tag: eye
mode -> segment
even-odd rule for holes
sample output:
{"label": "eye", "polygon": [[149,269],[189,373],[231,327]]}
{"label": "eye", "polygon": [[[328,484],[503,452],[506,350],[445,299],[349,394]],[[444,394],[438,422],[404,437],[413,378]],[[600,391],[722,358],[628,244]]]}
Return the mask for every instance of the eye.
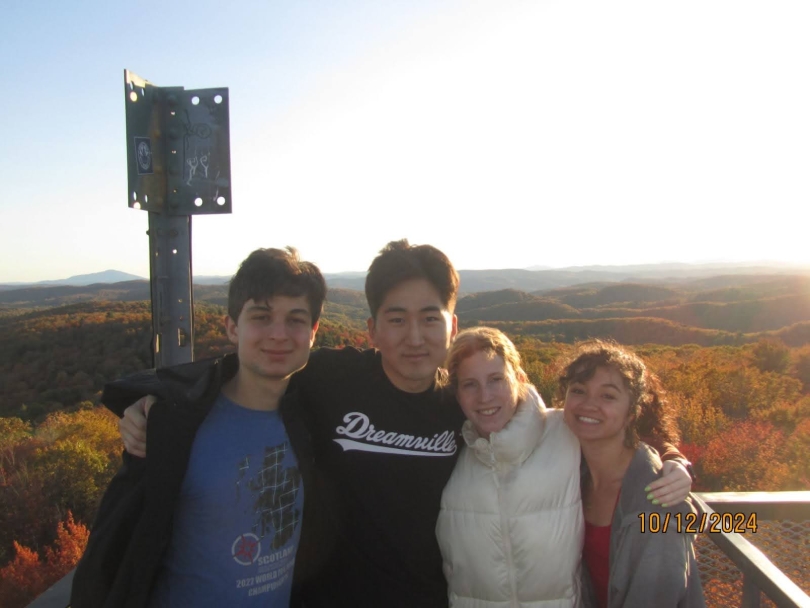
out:
{"label": "eye", "polygon": [[578,386],[572,386],[574,387],[569,387],[568,392],[571,393],[579,395],[584,394],[584,391],[585,392],[583,388]]}
{"label": "eye", "polygon": [[424,319],[429,323],[433,323],[441,321],[441,317],[437,316],[428,316]]}
{"label": "eye", "polygon": [[605,393],[603,396],[604,399],[609,400],[613,400],[617,399],[617,396],[611,393]]}
{"label": "eye", "polygon": [[398,325],[403,323],[404,319],[400,317],[391,317],[386,320],[390,324]]}
{"label": "eye", "polygon": [[464,381],[460,384],[460,388],[463,390],[468,390],[475,389],[477,384],[473,381]]}

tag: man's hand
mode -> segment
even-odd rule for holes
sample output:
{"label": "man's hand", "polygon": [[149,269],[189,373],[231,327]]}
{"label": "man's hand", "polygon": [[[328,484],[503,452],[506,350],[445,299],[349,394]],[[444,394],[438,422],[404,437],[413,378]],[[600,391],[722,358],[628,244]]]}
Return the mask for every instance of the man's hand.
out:
{"label": "man's hand", "polygon": [[662,477],[650,484],[644,489],[648,493],[646,497],[654,503],[667,507],[684,501],[691,489],[692,479],[684,464],[678,460],[667,460],[663,462]]}
{"label": "man's hand", "polygon": [[149,395],[140,399],[125,409],[124,416],[118,421],[119,431],[122,438],[126,451],[132,455],[142,458],[146,456],[146,435],[147,417],[150,409],[157,399],[153,395]]}

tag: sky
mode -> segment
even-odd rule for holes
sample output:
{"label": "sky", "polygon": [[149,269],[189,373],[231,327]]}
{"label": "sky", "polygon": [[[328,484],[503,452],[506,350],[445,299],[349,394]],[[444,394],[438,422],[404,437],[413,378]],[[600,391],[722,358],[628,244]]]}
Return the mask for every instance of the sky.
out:
{"label": "sky", "polygon": [[810,5],[807,1],[683,0],[678,2],[543,0],[530,1],[374,0],[215,2],[132,2],[8,0],[0,24],[0,114],[5,143],[0,149],[0,282],[58,279],[112,268],[148,277],[147,212],[128,208],[123,72],[126,68],[159,86],[229,87],[233,214],[193,217],[193,266],[195,275],[230,275],[253,248],[291,245],[325,272],[363,271],[387,241],[403,238],[440,247],[460,269],[558,267],[603,264],[768,260],[810,265]]}

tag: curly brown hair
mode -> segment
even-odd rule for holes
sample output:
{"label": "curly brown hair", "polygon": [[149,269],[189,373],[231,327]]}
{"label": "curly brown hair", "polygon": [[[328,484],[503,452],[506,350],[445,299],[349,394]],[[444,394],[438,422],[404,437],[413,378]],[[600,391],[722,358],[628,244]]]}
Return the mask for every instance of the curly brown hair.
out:
{"label": "curly brown hair", "polygon": [[663,442],[678,444],[679,434],[673,409],[668,402],[661,382],[657,375],[649,370],[644,362],[637,354],[613,341],[594,339],[577,343],[571,356],[567,359],[559,380],[557,399],[559,403],[563,403],[570,384],[590,380],[599,367],[613,368],[619,373],[631,395],[630,411],[631,421],[626,430],[625,445],[631,448],[636,448],[640,436],[647,438],[657,438]]}

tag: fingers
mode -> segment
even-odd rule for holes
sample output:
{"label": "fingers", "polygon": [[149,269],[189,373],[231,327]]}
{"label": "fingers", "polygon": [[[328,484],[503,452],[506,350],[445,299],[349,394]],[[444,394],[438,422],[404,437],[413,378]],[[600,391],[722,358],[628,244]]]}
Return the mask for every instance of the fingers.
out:
{"label": "fingers", "polygon": [[691,477],[686,469],[681,464],[676,461],[668,461],[664,463],[664,476],[648,485],[645,491],[648,492],[647,497],[653,504],[659,504],[666,506],[680,503],[687,497],[691,488]]}
{"label": "fingers", "polygon": [[678,504],[683,501],[688,494],[688,492],[683,492],[682,490],[678,490],[669,492],[664,489],[659,489],[658,492],[647,494],[654,497],[650,500],[654,504],[659,504],[664,507]]}
{"label": "fingers", "polygon": [[157,401],[157,397],[152,395],[148,395],[145,397],[138,401],[143,401],[144,405],[144,416],[148,418],[149,411],[154,403]]}
{"label": "fingers", "polygon": [[119,431],[122,438],[126,451],[132,455],[143,458],[146,454],[146,445],[145,441],[136,439],[131,430],[130,429],[130,423],[126,418],[122,418],[118,421]]}
{"label": "fingers", "polygon": [[140,457],[145,457],[146,453],[146,433],[147,417],[149,410],[156,400],[156,397],[150,395],[140,399],[130,406],[125,409],[123,418],[118,421],[119,431],[122,438],[125,448],[130,454]]}

